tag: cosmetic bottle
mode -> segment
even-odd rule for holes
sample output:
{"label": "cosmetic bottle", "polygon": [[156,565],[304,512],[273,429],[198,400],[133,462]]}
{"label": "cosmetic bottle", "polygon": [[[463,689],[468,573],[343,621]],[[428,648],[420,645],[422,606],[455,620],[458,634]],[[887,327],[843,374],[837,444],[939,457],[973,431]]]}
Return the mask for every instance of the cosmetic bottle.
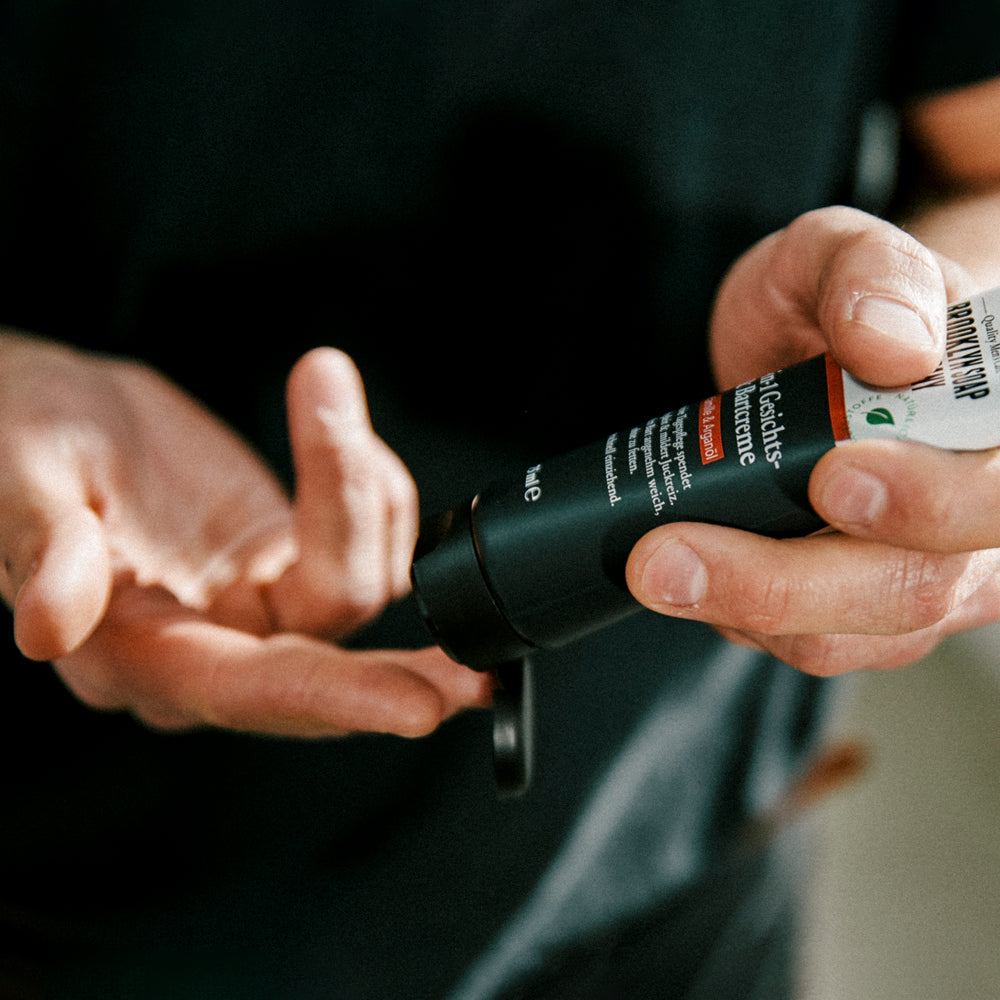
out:
{"label": "cosmetic bottle", "polygon": [[878,388],[856,381],[826,354],[742,384],[729,391],[671,411],[559,457],[539,461],[490,486],[471,500],[424,523],[412,569],[415,600],[437,643],[459,662],[484,671],[521,658],[536,649],[563,645],[640,609],[625,587],[624,568],[631,549],[642,534],[663,523],[684,520],[726,525],[776,537],[802,535],[824,527],[807,500],[808,479],[819,457],[839,443],[873,436],[909,439],[955,450],[1000,447],[1000,338],[1000,289],[948,307],[946,356],[937,370],[917,383],[897,388]]}

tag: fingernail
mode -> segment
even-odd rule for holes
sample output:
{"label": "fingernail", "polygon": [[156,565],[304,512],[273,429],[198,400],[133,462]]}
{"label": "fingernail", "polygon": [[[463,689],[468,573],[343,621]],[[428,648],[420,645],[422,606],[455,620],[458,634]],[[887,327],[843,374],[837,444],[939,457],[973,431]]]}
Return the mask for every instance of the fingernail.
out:
{"label": "fingernail", "polygon": [[667,604],[677,606],[692,606],[703,598],[707,590],[707,572],[701,558],[688,546],[678,541],[667,541],[649,559],[643,572],[642,581],[643,589],[648,598],[658,604]]}
{"label": "fingernail", "polygon": [[827,517],[837,523],[864,526],[872,524],[885,510],[888,499],[887,489],[882,481],[867,471],[852,467],[847,467],[834,474],[823,489],[822,500]]}
{"label": "fingernail", "polygon": [[873,295],[862,297],[855,304],[852,317],[854,321],[867,326],[885,337],[913,346],[926,347],[934,343],[933,334],[919,314],[910,306],[900,301]]}

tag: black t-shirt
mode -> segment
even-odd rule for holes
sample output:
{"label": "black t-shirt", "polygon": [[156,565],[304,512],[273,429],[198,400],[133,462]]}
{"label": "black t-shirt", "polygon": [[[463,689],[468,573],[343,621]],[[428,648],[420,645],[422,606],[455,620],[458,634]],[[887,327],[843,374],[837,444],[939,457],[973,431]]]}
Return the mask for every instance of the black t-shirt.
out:
{"label": "black t-shirt", "polygon": [[[997,60],[976,40],[995,36],[1000,14],[991,4],[950,4],[933,16],[886,3],[587,2],[568,4],[382,0],[152,4],[21,2],[1,12],[4,141],[0,145],[0,318],[38,333],[149,359],[237,425],[287,475],[281,386],[296,355],[320,342],[351,352],[366,377],[376,426],[416,474],[425,511],[461,501],[509,461],[539,458],[705,394],[710,387],[703,333],[713,291],[729,263],[750,244],[805,210],[853,197],[858,140],[867,108],[995,73]],[[46,669],[6,653],[2,705],[5,815],[0,828],[0,915],[21,958],[37,952],[68,973],[53,995],[194,996],[442,996],[526,897],[559,848],[592,786],[658,698],[683,706],[704,693],[701,665],[719,649],[710,630],[649,618],[541,661],[540,780],[520,803],[496,803],[490,785],[487,718],[469,715],[420,743],[367,737],[335,743],[291,743],[213,733],[171,738],[79,707]],[[691,783],[715,792],[664,825],[688,829],[691,856],[708,859],[761,801],[758,766],[790,774],[810,742],[820,684],[762,657],[730,670],[695,737],[669,747]],[[427,642],[411,607],[392,611],[366,641]]]}

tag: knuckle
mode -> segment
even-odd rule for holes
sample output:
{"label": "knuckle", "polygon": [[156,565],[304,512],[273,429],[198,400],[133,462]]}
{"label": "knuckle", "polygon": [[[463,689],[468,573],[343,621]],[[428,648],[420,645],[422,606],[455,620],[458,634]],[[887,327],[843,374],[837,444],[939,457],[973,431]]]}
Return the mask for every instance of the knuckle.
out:
{"label": "knuckle", "polygon": [[770,574],[764,580],[756,579],[748,583],[738,594],[734,605],[738,612],[738,621],[730,623],[741,630],[766,635],[775,635],[787,630],[787,621],[799,586],[789,577],[779,574]]}
{"label": "knuckle", "polygon": [[332,439],[332,432],[328,432],[327,436],[318,446],[322,459],[327,485],[336,488],[338,502],[341,506],[361,510],[370,505],[376,493],[376,481],[371,468],[369,441],[357,434],[343,434],[339,440]]}
{"label": "knuckle", "polygon": [[254,707],[257,713],[268,719],[293,721],[322,716],[320,705],[322,698],[324,676],[316,664],[310,664],[299,661],[298,669],[291,675],[260,685],[257,702]]}
{"label": "knuckle", "polygon": [[865,263],[873,255],[889,265],[894,273],[922,281],[939,272],[936,259],[930,250],[905,231],[886,221],[863,215],[863,223],[844,234],[837,247],[836,256],[842,262],[860,257]]}
{"label": "knuckle", "polygon": [[[329,698],[329,676],[322,670],[322,661],[302,654],[297,638],[286,635],[276,635],[262,642],[258,649],[258,657],[240,664],[222,663],[204,679],[202,695],[194,715],[209,727],[239,732],[297,733],[313,728],[326,719],[325,708]],[[273,656],[287,659],[288,669],[283,671],[268,670],[264,664]]]}
{"label": "knuckle", "polygon": [[913,632],[933,627],[943,621],[962,599],[962,582],[967,560],[916,552],[906,552],[891,568],[886,590],[889,604],[897,606],[898,612],[892,631],[896,634]]}
{"label": "knuckle", "polygon": [[[960,538],[966,531],[968,522],[967,513],[961,503],[957,503],[953,487],[939,488],[934,484],[918,490],[908,490],[896,501],[898,505],[898,517],[908,517],[915,522],[919,530],[926,532],[926,525],[935,525],[935,535],[944,539]],[[919,511],[916,517],[906,509]]]}
{"label": "knuckle", "polygon": [[415,482],[403,463],[394,454],[390,453],[391,460],[387,465],[385,480],[386,495],[391,509],[395,512],[406,514],[416,511],[418,503],[418,492]]}

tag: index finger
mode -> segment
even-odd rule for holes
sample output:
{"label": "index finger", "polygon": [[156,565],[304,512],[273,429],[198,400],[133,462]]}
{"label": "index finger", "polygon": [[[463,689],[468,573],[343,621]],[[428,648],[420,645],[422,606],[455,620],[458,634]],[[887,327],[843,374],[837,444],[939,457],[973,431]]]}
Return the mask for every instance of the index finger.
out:
{"label": "index finger", "polygon": [[661,613],[703,621],[719,627],[766,635],[843,634],[898,635],[927,628],[940,623],[995,574],[1000,562],[1000,551],[953,554],[937,554],[900,548],[835,533],[779,540],[705,524],[688,523],[662,526],[644,536],[632,551],[625,574],[631,591],[641,603]]}
{"label": "index finger", "polygon": [[873,440],[848,443],[830,451],[817,464],[810,479],[810,500],[820,516],[839,529],[852,535],[910,549],[942,553],[966,552],[1000,547],[1000,450],[954,452],[912,442]]}

